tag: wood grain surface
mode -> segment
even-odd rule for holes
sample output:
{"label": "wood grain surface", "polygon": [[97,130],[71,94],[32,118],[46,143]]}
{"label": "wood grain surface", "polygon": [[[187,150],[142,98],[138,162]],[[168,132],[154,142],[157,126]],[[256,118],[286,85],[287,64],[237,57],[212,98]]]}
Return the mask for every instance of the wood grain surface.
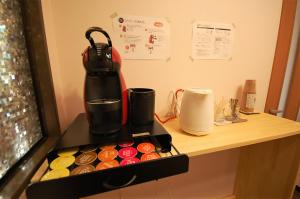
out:
{"label": "wood grain surface", "polygon": [[191,157],[194,156],[240,147],[254,144],[269,141],[294,135],[300,134],[300,123],[286,119],[277,117],[266,113],[260,113],[262,114],[248,115],[242,115],[242,117],[248,119],[248,122],[231,124],[224,126],[215,126],[212,131],[210,131],[208,135],[202,136],[194,136],[186,133],[180,129],[179,121],[175,119],[163,125],[170,134],[171,134],[173,143],[179,151],[179,152],[184,153]]}

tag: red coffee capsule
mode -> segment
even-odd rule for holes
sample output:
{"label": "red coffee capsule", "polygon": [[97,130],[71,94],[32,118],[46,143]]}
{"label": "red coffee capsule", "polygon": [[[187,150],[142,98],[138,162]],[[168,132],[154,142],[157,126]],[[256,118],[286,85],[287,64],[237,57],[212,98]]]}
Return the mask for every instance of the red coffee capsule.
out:
{"label": "red coffee capsule", "polygon": [[119,144],[120,147],[129,147],[133,145],[134,144],[133,140],[132,142],[124,142]]}
{"label": "red coffee capsule", "polygon": [[137,146],[137,150],[142,153],[150,153],[154,151],[155,149],[154,145],[148,142],[144,142],[146,143],[141,143]]}
{"label": "red coffee capsule", "polygon": [[135,157],[137,154],[137,150],[135,148],[131,147],[125,147],[127,148],[123,148],[120,150],[119,151],[118,155],[119,157],[124,159],[127,158]]}
{"label": "red coffee capsule", "polygon": [[132,164],[134,164],[139,162],[141,161],[137,158],[133,157],[134,158],[129,158],[123,159],[120,163],[121,166]]}

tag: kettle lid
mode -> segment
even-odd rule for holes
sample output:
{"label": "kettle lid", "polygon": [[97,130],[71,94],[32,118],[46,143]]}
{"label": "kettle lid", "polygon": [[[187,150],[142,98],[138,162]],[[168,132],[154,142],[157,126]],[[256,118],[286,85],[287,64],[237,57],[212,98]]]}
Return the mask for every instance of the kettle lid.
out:
{"label": "kettle lid", "polygon": [[197,94],[205,94],[203,95],[207,94],[211,94],[214,92],[210,89],[206,89],[196,88],[190,88],[186,89],[183,89],[186,91]]}

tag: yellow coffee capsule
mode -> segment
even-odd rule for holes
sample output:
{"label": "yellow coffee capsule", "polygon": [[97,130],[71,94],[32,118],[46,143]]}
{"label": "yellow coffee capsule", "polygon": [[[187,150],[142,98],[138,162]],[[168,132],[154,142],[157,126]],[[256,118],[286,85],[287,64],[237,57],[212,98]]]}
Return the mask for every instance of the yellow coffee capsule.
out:
{"label": "yellow coffee capsule", "polygon": [[73,156],[66,156],[62,157],[59,157],[55,159],[51,162],[50,167],[52,169],[61,169],[66,168],[72,165],[75,161],[75,157]]}
{"label": "yellow coffee capsule", "polygon": [[41,179],[41,181],[49,180],[51,179],[55,179],[63,177],[69,176],[70,174],[69,170],[65,168],[61,169],[55,169],[47,172]]}
{"label": "yellow coffee capsule", "polygon": [[58,156],[63,157],[67,156],[71,156],[75,154],[79,151],[79,148],[77,147],[71,147],[73,148],[69,148],[58,151]]}

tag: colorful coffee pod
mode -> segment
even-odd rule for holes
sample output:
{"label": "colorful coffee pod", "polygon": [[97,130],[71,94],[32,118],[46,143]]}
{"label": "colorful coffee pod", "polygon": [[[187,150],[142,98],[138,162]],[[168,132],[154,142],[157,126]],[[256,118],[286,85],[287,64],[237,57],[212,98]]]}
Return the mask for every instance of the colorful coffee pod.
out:
{"label": "colorful coffee pod", "polygon": [[100,146],[98,147],[102,150],[108,150],[115,149],[116,145],[115,144],[112,144],[108,145]]}
{"label": "colorful coffee pod", "polygon": [[132,141],[128,141],[130,142],[123,142],[119,144],[117,144],[121,147],[129,147],[133,145],[135,143]]}
{"label": "colorful coffee pod", "polygon": [[109,161],[115,159],[118,155],[118,151],[114,149],[108,149],[106,150],[102,150],[102,151],[98,153],[98,159],[101,161]]}
{"label": "colorful coffee pod", "polygon": [[119,166],[119,162],[116,160],[112,160],[108,161],[101,162],[96,166],[96,170],[102,170],[110,168],[117,167]]}
{"label": "colorful coffee pod", "polygon": [[63,157],[67,156],[71,156],[77,153],[79,149],[78,147],[71,147],[73,148],[69,148],[58,151],[58,156]]}
{"label": "colorful coffee pod", "polygon": [[137,146],[137,150],[142,153],[150,153],[154,151],[155,149],[154,145],[148,142],[144,142],[146,143],[141,143]]}
{"label": "colorful coffee pod", "polygon": [[160,156],[156,153],[145,153],[147,154],[143,154],[141,157],[141,161],[146,161],[160,158]]}
{"label": "colorful coffee pod", "polygon": [[133,157],[134,158],[129,158],[123,159],[120,163],[121,166],[132,164],[134,164],[139,162],[141,161],[137,158]]}
{"label": "colorful coffee pod", "polygon": [[90,145],[83,147],[80,151],[80,152],[85,153],[92,152],[97,150],[97,147],[92,145]]}
{"label": "colorful coffee pod", "polygon": [[77,167],[71,171],[71,175],[75,175],[87,173],[94,171],[95,171],[95,167],[91,165],[82,165]]}
{"label": "colorful coffee pod", "polygon": [[125,147],[127,148],[123,148],[119,150],[118,156],[123,159],[128,158],[135,157],[137,154],[137,150],[135,148],[131,147]]}
{"label": "colorful coffee pod", "polygon": [[97,154],[94,152],[90,152],[86,153],[83,153],[76,157],[75,164],[80,165],[85,165],[93,163],[97,158]]}
{"label": "colorful coffee pod", "polygon": [[47,172],[41,179],[41,181],[49,180],[54,179],[60,178],[63,177],[69,176],[70,173],[68,169],[64,168],[62,169],[55,169]]}
{"label": "colorful coffee pod", "polygon": [[73,156],[64,156],[62,157],[58,157],[51,162],[50,164],[50,168],[53,169],[62,169],[66,168],[70,166],[74,163],[75,159],[75,157]]}

